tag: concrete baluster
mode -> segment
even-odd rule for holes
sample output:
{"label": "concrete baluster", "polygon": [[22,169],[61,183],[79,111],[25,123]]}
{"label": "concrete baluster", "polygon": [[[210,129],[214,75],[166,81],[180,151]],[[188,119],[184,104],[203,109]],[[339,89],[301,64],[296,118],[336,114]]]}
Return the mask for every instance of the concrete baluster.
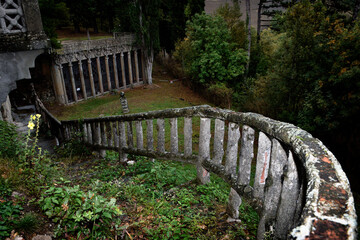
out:
{"label": "concrete baluster", "polygon": [[254,155],[254,143],[255,133],[254,129],[253,129],[248,126],[244,125],[242,128],[241,145],[239,161],[238,184],[244,186],[245,186],[249,185],[250,181],[251,171],[251,163],[253,159]]}
{"label": "concrete baluster", "polygon": [[170,124],[170,133],[171,137],[170,138],[170,152],[173,154],[177,154],[178,152],[178,131],[177,118],[171,118],[170,120],[169,118]]}
{"label": "concrete baluster", "polygon": [[127,160],[127,154],[123,152],[122,148],[127,147],[126,140],[126,133],[125,124],[124,122],[120,122],[118,123],[119,131],[119,161],[122,162],[126,162]]}
{"label": "concrete baluster", "polygon": [[192,118],[190,117],[185,117],[184,120],[184,153],[185,157],[188,157],[192,155]]}
{"label": "concrete baluster", "polygon": [[221,164],[224,154],[224,150],[223,148],[225,128],[224,127],[224,121],[217,119],[215,119],[215,123],[214,142],[214,151],[213,162],[217,164]]}
{"label": "concrete baluster", "polygon": [[264,205],[263,210],[260,216],[260,219],[257,231],[257,236],[264,236],[265,232],[270,231],[274,228],[275,221],[277,213],[279,203],[282,190],[282,182],[283,172],[285,165],[287,161],[287,156],[285,151],[279,142],[275,138],[272,141],[272,149],[270,166],[265,191]]}
{"label": "concrete baluster", "polygon": [[151,119],[147,120],[146,119],[147,129],[147,150],[152,150],[150,151],[154,150],[154,145],[153,128],[153,120]]}
{"label": "concrete baluster", "polygon": [[270,163],[271,149],[271,141],[264,133],[260,132],[259,134],[258,147],[257,159],[256,164],[256,168],[254,186],[254,197],[258,198],[263,201],[264,199],[264,191],[267,175],[268,177],[268,171]]}
{"label": "concrete baluster", "polygon": [[[238,124],[232,123],[230,123],[228,129],[228,135],[226,155],[225,164],[225,170],[227,174],[231,174],[232,178],[235,178],[237,171],[238,146],[238,144],[240,137],[240,132]],[[237,192],[233,189],[232,188],[229,194],[229,199],[227,207],[227,212],[232,219],[238,219],[239,217],[239,207],[241,204],[241,198]]]}
{"label": "concrete baluster", "polygon": [[136,132],[136,136],[137,148],[141,150],[143,150],[144,149],[143,144],[143,133],[142,122],[140,121],[135,121]]}
{"label": "concrete baluster", "polygon": [[199,147],[199,153],[198,160],[196,165],[197,169],[197,179],[201,184],[205,184],[210,182],[210,174],[206,169],[202,167],[202,162],[205,160],[210,158],[210,144],[211,134],[210,129],[211,119],[207,118],[200,118],[200,126]]}
{"label": "concrete baluster", "polygon": [[129,148],[134,148],[133,134],[132,123],[133,122],[126,122],[127,134],[127,141],[128,139],[127,143]]}
{"label": "concrete baluster", "polygon": [[290,150],[289,155],[287,162],[287,170],[284,177],[279,208],[277,214],[275,226],[276,230],[275,237],[279,239],[285,239],[288,233],[292,226],[295,214],[296,208],[296,203],[298,199],[299,195],[299,183],[298,174],[294,160]]}
{"label": "concrete baluster", "polygon": [[114,146],[117,148],[119,148],[119,135],[118,122],[116,121],[112,123],[113,134],[114,138]]}
{"label": "concrete baluster", "polygon": [[157,143],[157,151],[160,153],[164,153],[165,151],[165,123],[164,119],[157,119],[157,130],[158,134]]}

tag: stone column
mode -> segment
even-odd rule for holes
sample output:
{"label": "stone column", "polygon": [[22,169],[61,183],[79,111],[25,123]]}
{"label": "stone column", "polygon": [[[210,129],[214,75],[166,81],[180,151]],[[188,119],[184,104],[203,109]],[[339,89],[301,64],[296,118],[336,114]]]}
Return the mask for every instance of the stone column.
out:
{"label": "stone column", "polygon": [[131,51],[129,51],[128,54],[128,62],[129,74],[129,78],[131,87],[133,87],[133,78],[132,71],[131,56]]}
{"label": "stone column", "polygon": [[1,106],[1,110],[0,114],[1,120],[3,120],[10,123],[13,123],[13,118],[11,112],[11,103],[8,95],[6,99],[6,100]]}
{"label": "stone column", "polygon": [[113,54],[113,61],[114,73],[116,88],[119,89],[119,82],[117,68],[116,58],[116,54]]}
{"label": "stone column", "polygon": [[106,54],[105,59],[105,63],[106,71],[108,86],[109,92],[112,88],[111,85],[110,74],[109,67],[108,58],[109,58]]}
{"label": "stone column", "polygon": [[136,76],[135,75],[136,83],[139,83],[139,71],[138,62],[138,58],[137,51],[134,51],[135,68],[135,72]]}
{"label": "stone column", "polygon": [[125,71],[124,56],[123,52],[121,52],[120,57],[121,55],[121,59],[120,63],[121,61],[122,76],[123,87],[126,88],[126,80]]}
{"label": "stone column", "polygon": [[91,59],[89,57],[88,62],[88,69],[90,81],[91,90],[92,92],[92,96],[94,96],[95,98],[96,95],[94,81],[93,76],[91,63]]}
{"label": "stone column", "polygon": [[97,57],[96,59],[97,63],[98,77],[99,81],[99,85],[101,94],[103,94],[104,93],[103,82],[101,68],[100,61],[100,57]]}
{"label": "stone column", "polygon": [[68,96],[67,96],[65,84],[63,72],[63,68],[62,64],[60,64],[58,65],[60,69],[60,73],[63,87],[65,95],[64,94],[65,98],[65,104],[68,104]]}
{"label": "stone column", "polygon": [[53,64],[52,65],[51,71],[53,83],[55,95],[57,100],[60,104],[66,104],[65,95],[66,95],[64,87],[63,80],[61,72],[61,65]]}
{"label": "stone column", "polygon": [[86,90],[84,76],[83,72],[82,63],[80,59],[78,62],[79,67],[79,71],[80,75],[81,85],[83,96],[85,100],[87,99],[87,95]]}
{"label": "stone column", "polygon": [[72,86],[74,101],[77,102],[78,102],[76,87],[73,73],[72,63],[70,62],[68,63],[69,67],[70,77]]}

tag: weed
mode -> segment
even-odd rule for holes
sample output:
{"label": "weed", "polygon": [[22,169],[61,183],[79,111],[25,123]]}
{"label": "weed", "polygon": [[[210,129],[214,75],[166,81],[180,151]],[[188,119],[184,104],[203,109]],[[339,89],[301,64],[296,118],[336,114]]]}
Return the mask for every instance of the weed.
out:
{"label": "weed", "polygon": [[13,228],[17,219],[20,217],[20,214],[23,209],[22,207],[16,204],[15,204],[11,201],[3,201],[5,202],[0,201],[0,237],[6,238],[6,237],[10,236],[11,231]]}
{"label": "weed", "polygon": [[40,220],[37,214],[30,212],[28,213],[27,213],[23,216],[19,220],[15,222],[15,230],[16,228],[18,232],[23,232],[27,234],[33,233],[34,232],[38,229],[40,221]]}
{"label": "weed", "polygon": [[55,231],[55,236],[60,237],[65,235],[73,236],[79,238],[88,238],[95,239],[99,238],[104,239],[104,238],[114,236],[114,226],[118,224],[116,217],[122,213],[116,206],[116,199],[112,198],[109,200],[91,191],[85,192],[81,191],[78,185],[74,187],[51,187],[45,191],[39,202],[41,207],[47,216],[53,220],[53,222],[57,224]]}

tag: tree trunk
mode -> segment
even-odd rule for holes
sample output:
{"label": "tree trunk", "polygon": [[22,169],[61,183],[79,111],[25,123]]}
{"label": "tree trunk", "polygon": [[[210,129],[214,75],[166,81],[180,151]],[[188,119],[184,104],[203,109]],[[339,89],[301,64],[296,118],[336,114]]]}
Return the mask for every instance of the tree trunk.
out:
{"label": "tree trunk", "polygon": [[261,41],[260,40],[261,23],[262,10],[262,6],[265,1],[266,0],[260,0],[258,8],[258,12],[257,27],[257,42]]}
{"label": "tree trunk", "polygon": [[248,34],[247,32],[248,38],[248,61],[246,65],[246,76],[249,70],[250,59],[251,45],[251,13],[250,4],[250,0],[246,0],[246,18],[247,28]]}
{"label": "tree trunk", "polygon": [[[144,61],[145,75],[145,79],[148,85],[152,84],[152,72],[154,55],[154,51],[152,47],[153,46],[146,46],[144,33],[142,33],[142,42],[144,49]],[[142,11],[142,7],[140,2],[139,7],[140,8],[139,15],[139,22],[141,27],[143,26]]]}
{"label": "tree trunk", "polygon": [[153,65],[154,53],[153,49],[149,50],[147,48],[144,52],[144,62],[145,72],[145,79],[147,83],[147,84],[151,85],[152,83],[152,71]]}

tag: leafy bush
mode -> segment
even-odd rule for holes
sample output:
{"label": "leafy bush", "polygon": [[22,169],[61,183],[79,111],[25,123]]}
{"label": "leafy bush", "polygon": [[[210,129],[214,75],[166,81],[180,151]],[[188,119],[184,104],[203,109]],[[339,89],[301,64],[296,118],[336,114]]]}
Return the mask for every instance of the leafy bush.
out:
{"label": "leafy bush", "polygon": [[71,138],[67,141],[61,146],[60,147],[56,147],[55,151],[60,155],[63,157],[67,157],[78,156],[85,156],[90,154],[91,153],[90,151],[83,142],[82,140],[83,134],[78,132],[74,132],[71,134]]}
{"label": "leafy bush", "polygon": [[216,83],[211,85],[210,86],[207,90],[207,94],[211,96],[213,103],[221,107],[231,109],[232,97],[234,91],[230,88],[229,88],[223,83]]}
{"label": "leafy bush", "polygon": [[45,191],[39,202],[40,206],[44,210],[46,215],[53,220],[56,225],[55,233],[57,237],[63,236],[64,234],[71,235],[77,238],[105,239],[106,238],[113,237],[116,233],[116,224],[119,220],[115,217],[120,216],[121,212],[116,205],[116,199],[112,198],[109,201],[102,196],[90,191],[84,192],[80,190],[79,186],[73,187],[51,187]]}
{"label": "leafy bush", "polygon": [[20,144],[18,140],[18,134],[17,134],[15,125],[9,123],[5,121],[0,120],[0,134],[1,138],[0,145],[0,157],[9,158],[14,158],[19,150],[20,148]]}
{"label": "leafy bush", "polygon": [[11,201],[0,201],[0,236],[1,238],[5,238],[9,236],[14,227],[16,221],[20,216],[20,214],[23,209],[22,207],[16,204],[15,204]]}
{"label": "leafy bush", "polygon": [[203,84],[208,83],[220,82],[229,83],[234,81],[244,74],[246,61],[246,53],[241,49],[236,49],[234,43],[231,43],[231,37],[225,21],[221,16],[211,16],[204,13],[202,14],[197,14],[193,17],[192,21],[187,24],[186,37],[183,42],[179,43],[175,50],[179,51],[173,54],[182,62],[186,72],[191,76],[194,82]]}

